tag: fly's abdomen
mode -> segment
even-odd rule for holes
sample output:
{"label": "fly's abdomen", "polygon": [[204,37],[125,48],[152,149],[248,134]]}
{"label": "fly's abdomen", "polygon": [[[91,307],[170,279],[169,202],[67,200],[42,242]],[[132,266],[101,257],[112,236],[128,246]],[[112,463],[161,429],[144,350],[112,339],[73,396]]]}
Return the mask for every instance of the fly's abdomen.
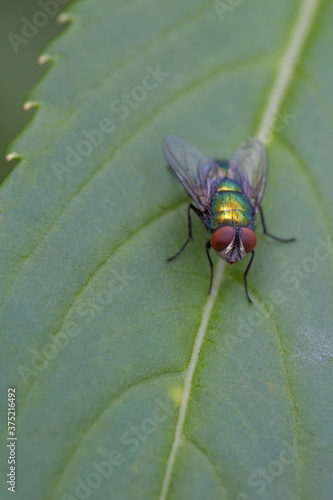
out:
{"label": "fly's abdomen", "polygon": [[211,200],[211,228],[214,230],[222,226],[238,226],[247,227],[253,230],[252,210],[248,199],[237,183],[229,179],[225,179],[221,183],[216,193]]}

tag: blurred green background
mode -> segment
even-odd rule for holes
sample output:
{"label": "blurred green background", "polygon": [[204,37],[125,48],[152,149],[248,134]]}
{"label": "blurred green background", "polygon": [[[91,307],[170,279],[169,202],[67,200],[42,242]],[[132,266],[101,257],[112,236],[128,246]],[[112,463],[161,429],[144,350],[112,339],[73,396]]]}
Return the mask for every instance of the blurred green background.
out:
{"label": "blurred green background", "polygon": [[[17,160],[6,162],[5,157],[7,148],[11,141],[19,134],[32,118],[37,108],[26,111],[23,110],[23,105],[30,90],[35,86],[42,76],[48,70],[49,64],[39,65],[37,59],[46,46],[54,37],[65,29],[66,25],[59,25],[56,21],[56,15],[52,16],[47,14],[41,7],[37,0],[7,0],[1,2],[0,13],[1,40],[0,49],[1,73],[0,81],[1,87],[0,161],[0,182],[2,182],[18,162]],[[37,32],[29,39],[25,38],[27,43],[18,43],[16,53],[8,37],[9,32],[22,37],[22,29],[26,22],[24,18],[31,22],[34,20],[41,24],[45,22],[44,26],[36,28]],[[55,8],[59,7],[59,12],[64,9],[55,1]],[[36,15],[37,12],[44,12],[46,15]]]}

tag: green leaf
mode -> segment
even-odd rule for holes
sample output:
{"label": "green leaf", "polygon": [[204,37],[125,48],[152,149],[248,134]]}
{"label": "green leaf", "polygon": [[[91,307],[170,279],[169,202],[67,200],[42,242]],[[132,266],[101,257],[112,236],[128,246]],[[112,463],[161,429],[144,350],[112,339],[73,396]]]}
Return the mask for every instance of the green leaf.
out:
{"label": "green leaf", "polygon": [[[73,20],[66,33],[54,42],[43,59],[55,61],[45,78],[31,94],[28,105],[39,107],[32,123],[14,143],[9,156],[23,159],[1,189],[1,265],[2,401],[6,404],[7,387],[16,387],[17,421],[17,498],[26,500],[111,499],[123,500],[330,499],[332,488],[332,359],[332,156],[332,67],[329,48],[332,38],[333,4],[327,1],[231,2],[205,2],[201,0],[125,2],[81,0],[62,18]],[[200,220],[193,220],[194,240],[173,263],[164,262],[185,242],[187,196],[166,167],[159,145],[164,134],[180,136],[212,157],[229,158],[245,138],[258,134],[268,142],[271,168],[263,204],[268,230],[283,237],[297,236],[297,243],[283,244],[263,236],[259,221],[256,257],[247,280],[254,305],[248,305],[243,288],[243,274],[248,260],[230,268],[216,258],[213,291],[208,297],[209,269],[204,248],[207,236]],[[2,470],[9,472],[8,447],[2,455]],[[2,442],[7,444],[7,430],[3,412]]]}

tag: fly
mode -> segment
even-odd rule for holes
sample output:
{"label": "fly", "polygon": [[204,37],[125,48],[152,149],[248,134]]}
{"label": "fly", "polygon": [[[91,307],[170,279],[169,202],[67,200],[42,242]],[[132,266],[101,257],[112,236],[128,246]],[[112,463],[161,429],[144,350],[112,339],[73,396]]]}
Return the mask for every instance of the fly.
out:
{"label": "fly", "polygon": [[213,248],[223,260],[230,264],[234,264],[251,252],[251,258],[244,273],[244,282],[246,295],[250,303],[253,303],[249,295],[247,285],[247,276],[254,258],[257,239],[254,232],[256,213],[260,213],[264,234],[278,241],[287,242],[295,241],[295,238],[283,239],[270,234],[267,230],[261,204],[266,185],[268,168],[268,156],[265,146],[256,138],[249,139],[241,144],[230,161],[213,161],[197,149],[178,138],[171,136],[166,136],[162,143],[162,150],[169,167],[195,203],[188,204],[188,238],[184,244],[177,253],[166,261],[171,261],[183,251],[192,237],[191,210],[197,214],[211,234],[205,248],[211,270],[209,295],[211,291],[213,278],[213,265],[209,250]]}

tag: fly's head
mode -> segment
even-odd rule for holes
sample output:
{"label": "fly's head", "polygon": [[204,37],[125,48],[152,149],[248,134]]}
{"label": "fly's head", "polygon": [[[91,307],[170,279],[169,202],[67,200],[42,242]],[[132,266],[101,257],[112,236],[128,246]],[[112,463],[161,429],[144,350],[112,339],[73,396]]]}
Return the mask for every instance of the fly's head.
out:
{"label": "fly's head", "polygon": [[215,231],[212,235],[210,241],[212,247],[219,255],[222,259],[231,264],[233,264],[244,258],[246,254],[251,252],[254,250],[257,241],[255,233],[250,229],[246,227],[241,227],[223,226]]}

